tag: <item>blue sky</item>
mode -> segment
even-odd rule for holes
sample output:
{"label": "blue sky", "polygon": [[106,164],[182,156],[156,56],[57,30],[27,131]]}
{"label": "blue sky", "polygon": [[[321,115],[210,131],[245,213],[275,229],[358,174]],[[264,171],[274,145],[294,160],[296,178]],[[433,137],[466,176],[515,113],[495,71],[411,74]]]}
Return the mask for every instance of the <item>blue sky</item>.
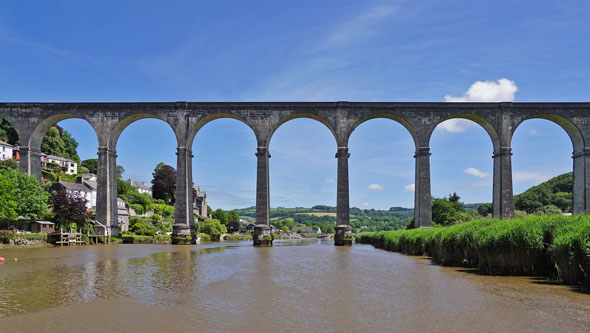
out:
{"label": "blue sky", "polygon": [[[587,101],[590,89],[589,2],[581,1],[128,1],[1,1],[0,5],[0,101],[325,101],[443,101],[448,100]],[[280,126],[270,144],[271,206],[289,207],[336,203],[336,145],[329,131],[315,120],[297,119]],[[390,120],[376,119],[359,126],[350,139],[351,206],[384,209],[394,206],[412,207],[414,175],[413,144],[405,128]],[[228,209],[255,205],[255,138],[249,129],[238,121],[222,118],[206,125],[194,140],[194,182],[206,190],[211,207]],[[455,191],[467,202],[491,202],[492,144],[484,129],[467,121],[451,121],[438,127],[431,139],[432,194],[439,197]],[[562,172],[572,171],[571,143],[563,129],[545,120],[528,120],[517,129],[512,144],[515,194]],[[161,161],[176,166],[176,144],[172,131],[161,121],[149,119],[135,122],[124,131],[118,143],[118,163],[127,168],[124,176],[149,182],[154,166]],[[96,158],[97,141],[89,125],[80,119],[60,122],[80,143],[80,158]]]}

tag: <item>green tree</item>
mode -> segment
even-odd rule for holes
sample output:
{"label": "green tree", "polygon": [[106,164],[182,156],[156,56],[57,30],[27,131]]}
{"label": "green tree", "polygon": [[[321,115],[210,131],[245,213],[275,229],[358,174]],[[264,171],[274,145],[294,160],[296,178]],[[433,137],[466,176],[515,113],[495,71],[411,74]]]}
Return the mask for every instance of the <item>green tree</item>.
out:
{"label": "green tree", "polygon": [[11,169],[7,168],[0,170],[0,173],[14,184],[15,189],[14,196],[17,206],[16,210],[18,215],[30,218],[31,219],[37,219],[46,213],[49,194],[44,190],[39,181],[35,176],[31,176]]}
{"label": "green tree", "polygon": [[238,211],[234,209],[235,210],[232,210],[227,213],[227,217],[228,221],[235,221],[239,222],[240,221],[240,217]]}
{"label": "green tree", "polygon": [[489,214],[493,214],[493,204],[491,203],[484,203],[479,206],[477,210],[479,215],[483,216],[484,217],[488,216]]}
{"label": "green tree", "polygon": [[15,188],[13,183],[6,177],[2,174],[0,174],[0,221],[16,221],[18,217],[17,208],[17,204],[15,200]]}
{"label": "green tree", "polygon": [[223,225],[227,225],[228,221],[228,217],[225,211],[221,209],[218,209],[214,211],[212,215],[213,219],[216,219],[220,221]]}
{"label": "green tree", "polygon": [[81,164],[82,167],[86,167],[90,173],[95,174],[99,173],[98,172],[98,159],[88,159],[82,161]]}
{"label": "green tree", "polygon": [[54,126],[54,127],[49,128],[44,137],[41,146],[41,151],[46,154],[64,157],[69,159],[69,155],[65,153],[66,148],[65,147],[65,143],[61,137],[60,132],[58,128]]}
{"label": "green tree", "polygon": [[221,224],[219,220],[215,219],[205,219],[205,220],[199,223],[201,232],[209,235],[218,234],[222,234],[226,232],[226,228],[225,225]]}
{"label": "green tree", "polygon": [[19,145],[19,139],[16,131],[11,124],[7,121],[1,118],[0,119],[0,141],[2,141],[6,138],[6,142],[12,145]]}
{"label": "green tree", "polygon": [[446,198],[441,199],[439,198],[434,198],[432,205],[432,221],[437,224],[445,226],[454,224],[458,222],[465,221],[469,220],[471,218],[469,214],[465,213],[463,206],[459,201],[460,197],[454,193],[450,196],[453,202]]}
{"label": "green tree", "polygon": [[208,205],[207,206],[207,214],[208,216],[212,216],[213,211],[211,207]]}

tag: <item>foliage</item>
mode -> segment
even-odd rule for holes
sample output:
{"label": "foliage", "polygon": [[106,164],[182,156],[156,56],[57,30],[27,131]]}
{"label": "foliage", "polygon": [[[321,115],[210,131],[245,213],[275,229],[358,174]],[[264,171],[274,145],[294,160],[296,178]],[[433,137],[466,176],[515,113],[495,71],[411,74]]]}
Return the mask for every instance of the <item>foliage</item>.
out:
{"label": "foliage", "polygon": [[0,160],[0,168],[9,168],[15,170],[19,169],[18,168],[18,161],[14,159],[9,159],[7,160]]}
{"label": "foliage", "polygon": [[240,231],[241,227],[240,223],[236,220],[230,220],[227,225],[227,230],[231,233],[235,233]]}
{"label": "foliage", "polygon": [[214,211],[211,218],[219,220],[222,224],[227,225],[228,221],[228,216],[225,211],[221,209],[218,209]]}
{"label": "foliage", "polygon": [[199,223],[201,232],[210,235],[218,234],[222,234],[226,232],[226,227],[222,224],[221,224],[219,220],[215,219],[207,219]]}
{"label": "foliage", "polygon": [[152,236],[156,235],[156,233],[158,230],[155,226],[151,225],[144,221],[140,221],[140,222],[134,224],[130,226],[129,230],[137,235]]}
{"label": "foliage", "polygon": [[238,211],[234,209],[228,212],[227,213],[227,217],[228,221],[232,221],[232,220],[240,222],[240,217]]}
{"label": "foliage", "polygon": [[80,160],[76,150],[78,146],[77,142],[68,131],[63,129],[59,126],[55,125],[46,132],[41,145],[41,151],[46,154],[68,158],[80,164]]}
{"label": "foliage", "polygon": [[581,284],[586,288],[590,288],[590,244],[590,216],[584,215],[569,216],[551,215],[549,216],[537,216],[508,220],[482,219],[458,224],[448,227],[439,227],[398,231],[363,233],[357,235],[357,242],[373,244],[377,247],[409,254],[428,255],[432,257],[434,262],[443,265],[477,267],[483,274],[558,276],[564,283]]}
{"label": "foliage", "polygon": [[226,241],[239,241],[252,240],[252,235],[250,234],[227,234],[224,239]]}
{"label": "foliage", "polygon": [[14,190],[13,197],[17,205],[16,210],[18,215],[32,219],[36,219],[45,214],[47,210],[47,205],[49,194],[44,190],[39,181],[35,176],[31,176],[14,170],[5,168],[6,169],[0,169],[0,173],[14,185]]}
{"label": "foliage", "polygon": [[461,202],[459,202],[460,198],[456,193],[452,193],[454,194],[449,195],[449,198],[434,198],[432,204],[432,222],[444,226],[451,225],[460,222],[469,220],[472,217],[466,213]]}
{"label": "foliage", "polygon": [[87,223],[90,216],[87,210],[87,200],[81,196],[65,191],[57,191],[52,194],[49,203],[52,208],[54,215],[54,221],[56,224],[56,228],[67,225],[73,222],[81,229]]}
{"label": "foliage", "polygon": [[176,170],[172,167],[168,165],[163,165],[162,161],[156,168],[153,174],[152,187],[152,192],[153,198],[158,199],[164,200],[168,204],[173,204],[175,201],[175,194]]}
{"label": "foliage", "polygon": [[98,159],[86,159],[81,162],[81,166],[87,168],[90,173],[94,174],[98,174]]}
{"label": "foliage", "polygon": [[531,188],[520,194],[514,196],[515,208],[519,210],[522,210],[530,214],[542,209],[544,206],[553,205],[557,207],[564,212],[572,212],[572,206],[573,172],[563,174],[550,179],[549,180]]}
{"label": "foliage", "polygon": [[477,209],[478,214],[483,217],[486,217],[493,214],[493,204],[491,203],[486,203],[479,205],[479,207]]}
{"label": "foliage", "polygon": [[[142,206],[144,212],[150,209],[152,203],[152,199],[149,194],[145,193],[141,193],[128,182],[123,181],[121,178],[117,178],[117,191],[118,197],[122,199],[129,205],[137,204]],[[136,210],[139,215],[144,213],[140,213]]]}
{"label": "foliage", "polygon": [[0,221],[16,221],[18,217],[17,211],[18,207],[15,197],[16,190],[14,185],[9,178],[0,173]]}
{"label": "foliage", "polygon": [[7,143],[13,145],[19,145],[19,140],[17,132],[9,122],[1,118],[0,119],[0,141],[6,139]]}

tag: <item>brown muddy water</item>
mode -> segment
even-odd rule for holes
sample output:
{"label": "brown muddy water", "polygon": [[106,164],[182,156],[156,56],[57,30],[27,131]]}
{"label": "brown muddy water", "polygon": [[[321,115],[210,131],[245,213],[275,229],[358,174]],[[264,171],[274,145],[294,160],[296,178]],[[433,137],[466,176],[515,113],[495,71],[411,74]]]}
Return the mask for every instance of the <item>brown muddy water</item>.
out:
{"label": "brown muddy water", "polygon": [[501,277],[481,276],[469,271],[431,265],[428,259],[401,255],[376,249],[371,246],[334,247],[330,241],[276,241],[273,248],[253,248],[249,242],[184,246],[150,245],[126,245],[0,250],[7,262],[0,265],[0,332],[85,331],[161,332],[174,330],[215,332],[220,331],[362,331],[367,332],[412,331],[570,331],[588,332],[590,328],[590,295],[580,293],[570,287],[552,284],[530,277]]}

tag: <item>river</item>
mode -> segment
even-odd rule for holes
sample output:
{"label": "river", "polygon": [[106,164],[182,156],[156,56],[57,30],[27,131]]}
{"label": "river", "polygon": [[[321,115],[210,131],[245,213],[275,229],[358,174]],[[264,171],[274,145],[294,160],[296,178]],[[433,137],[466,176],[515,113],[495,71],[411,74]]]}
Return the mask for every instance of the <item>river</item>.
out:
{"label": "river", "polygon": [[0,332],[34,331],[133,331],[158,332],[174,330],[203,331],[408,331],[572,331],[587,332],[590,325],[590,295],[580,293],[571,287],[552,284],[536,278],[479,276],[470,270],[433,266],[427,258],[411,257],[376,249],[369,245],[338,247],[327,241],[281,240],[271,248],[254,248],[250,242],[206,244],[191,246],[145,245],[124,245],[0,250],[7,262],[0,265]]}

